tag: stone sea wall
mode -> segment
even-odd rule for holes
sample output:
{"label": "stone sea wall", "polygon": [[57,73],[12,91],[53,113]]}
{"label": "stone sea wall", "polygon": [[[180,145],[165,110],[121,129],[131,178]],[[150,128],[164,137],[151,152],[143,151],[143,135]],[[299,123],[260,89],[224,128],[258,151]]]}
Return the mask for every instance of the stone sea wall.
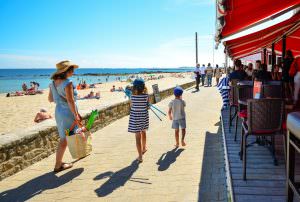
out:
{"label": "stone sea wall", "polygon": [[[55,152],[58,144],[59,138],[55,122],[54,120],[47,120],[28,129],[23,129],[16,133],[0,135],[0,181],[5,178],[16,173],[21,170],[49,156]],[[92,133],[125,116],[129,115],[130,109],[130,101],[126,101],[99,110],[99,116],[96,120],[92,129]],[[168,89],[160,92],[161,100],[173,95],[173,88]],[[189,82],[180,86],[185,89],[189,88],[195,84],[195,82]],[[83,113],[81,112],[85,120],[89,118],[89,113]],[[152,93],[150,96],[150,102],[154,104],[154,97]]]}

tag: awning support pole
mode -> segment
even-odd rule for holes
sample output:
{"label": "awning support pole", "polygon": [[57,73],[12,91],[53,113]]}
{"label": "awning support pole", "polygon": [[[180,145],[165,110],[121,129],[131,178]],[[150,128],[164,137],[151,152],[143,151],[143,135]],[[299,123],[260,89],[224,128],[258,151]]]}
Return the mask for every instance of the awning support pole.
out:
{"label": "awning support pole", "polygon": [[272,71],[273,73],[274,69],[276,62],[275,46],[275,45],[276,44],[272,43],[272,58],[271,56],[272,60]]}
{"label": "awning support pole", "polygon": [[198,63],[198,36],[196,31],[195,35],[195,39],[196,49],[196,66]]}
{"label": "awning support pole", "polygon": [[228,72],[227,73],[228,70],[228,55],[226,49],[225,50],[225,73],[227,76]]}
{"label": "awning support pole", "polygon": [[266,64],[267,64],[266,57],[267,57],[266,53],[267,55],[267,51],[265,47],[263,50],[263,63]]}
{"label": "awning support pole", "polygon": [[286,53],[286,35],[283,35],[282,40],[282,62],[284,60]]}

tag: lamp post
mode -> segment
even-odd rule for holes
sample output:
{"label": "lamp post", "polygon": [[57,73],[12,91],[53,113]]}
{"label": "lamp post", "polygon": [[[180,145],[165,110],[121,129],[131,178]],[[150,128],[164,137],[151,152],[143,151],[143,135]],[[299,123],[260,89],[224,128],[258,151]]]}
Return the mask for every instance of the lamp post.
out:
{"label": "lamp post", "polygon": [[197,32],[195,33],[195,37],[196,51],[196,66],[198,63],[198,39]]}

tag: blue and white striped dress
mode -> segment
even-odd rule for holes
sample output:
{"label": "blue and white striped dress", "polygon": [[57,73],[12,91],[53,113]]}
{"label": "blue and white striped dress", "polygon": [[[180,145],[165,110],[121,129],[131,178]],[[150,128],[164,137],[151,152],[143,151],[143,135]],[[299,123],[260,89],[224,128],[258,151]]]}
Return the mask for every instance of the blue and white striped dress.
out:
{"label": "blue and white striped dress", "polygon": [[149,122],[148,103],[148,94],[143,94],[141,95],[132,95],[131,98],[131,107],[129,121],[128,132],[135,133],[137,133],[148,129],[149,127]]}
{"label": "blue and white striped dress", "polygon": [[229,93],[230,89],[229,82],[229,78],[227,77],[223,77],[225,78],[222,78],[217,87],[218,87],[218,89],[222,97],[223,102],[223,106],[222,109],[226,109],[229,105]]}

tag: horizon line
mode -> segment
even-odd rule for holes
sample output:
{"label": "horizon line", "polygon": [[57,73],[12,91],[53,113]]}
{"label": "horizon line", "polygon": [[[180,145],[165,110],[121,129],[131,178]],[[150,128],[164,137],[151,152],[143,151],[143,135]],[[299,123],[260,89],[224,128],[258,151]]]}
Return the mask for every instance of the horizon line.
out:
{"label": "horizon line", "polygon": [[[169,69],[186,68],[194,68],[194,66],[183,66],[181,67],[78,67],[81,69]],[[52,68],[47,67],[35,68],[36,67],[30,68],[2,68],[0,67],[1,70],[16,69],[14,70],[23,69],[57,69],[54,67],[50,67]]]}

